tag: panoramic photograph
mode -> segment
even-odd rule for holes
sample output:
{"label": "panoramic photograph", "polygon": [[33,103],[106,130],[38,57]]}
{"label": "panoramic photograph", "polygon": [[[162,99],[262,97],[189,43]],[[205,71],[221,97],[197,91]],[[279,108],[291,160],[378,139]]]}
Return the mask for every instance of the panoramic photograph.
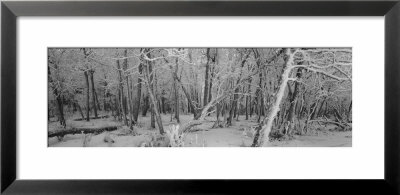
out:
{"label": "panoramic photograph", "polygon": [[63,48],[48,48],[48,147],[352,147],[352,48],[181,48]]}

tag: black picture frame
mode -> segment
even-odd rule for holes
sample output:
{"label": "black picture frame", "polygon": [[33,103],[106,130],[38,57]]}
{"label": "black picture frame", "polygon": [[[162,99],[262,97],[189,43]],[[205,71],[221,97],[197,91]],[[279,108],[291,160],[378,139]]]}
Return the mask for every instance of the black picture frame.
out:
{"label": "black picture frame", "polygon": [[[268,192],[277,191],[281,194],[351,194],[358,193],[400,194],[400,136],[399,132],[400,124],[400,69],[400,4],[398,0],[375,1],[361,0],[338,1],[304,0],[278,1],[274,0],[248,1],[185,1],[181,0],[163,1],[106,1],[1,1],[1,192],[5,194],[80,194],[97,193],[102,194],[185,193],[196,194],[213,193],[252,194],[259,193],[268,194]],[[17,21],[18,16],[385,16],[385,153],[385,175],[383,180],[22,180],[16,179],[16,160],[17,96],[17,62],[16,58],[17,44]],[[254,166],[263,166],[254,161]]]}

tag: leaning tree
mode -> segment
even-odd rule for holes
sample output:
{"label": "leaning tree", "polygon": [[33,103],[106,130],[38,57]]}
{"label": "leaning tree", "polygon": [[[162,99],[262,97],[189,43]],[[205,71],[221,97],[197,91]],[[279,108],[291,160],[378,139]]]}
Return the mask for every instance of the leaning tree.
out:
{"label": "leaning tree", "polygon": [[[296,71],[303,69],[311,73],[321,75],[334,81],[339,82],[347,82],[351,81],[351,49],[320,49],[286,48],[281,50],[284,54],[283,61],[284,61],[283,66],[284,66],[282,74],[280,76],[280,83],[274,98],[273,103],[268,114],[264,119],[262,127],[254,138],[253,146],[262,146],[269,142],[269,133],[270,133],[278,113],[280,111],[282,102],[289,82],[294,82],[303,83],[301,76]],[[287,121],[289,127],[293,121]],[[292,75],[294,71],[296,74]]]}

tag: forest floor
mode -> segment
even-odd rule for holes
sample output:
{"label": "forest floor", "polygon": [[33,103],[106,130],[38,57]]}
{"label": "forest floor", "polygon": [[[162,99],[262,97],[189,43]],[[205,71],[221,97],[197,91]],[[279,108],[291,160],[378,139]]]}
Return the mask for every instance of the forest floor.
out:
{"label": "forest floor", "polygon": [[[185,134],[184,141],[185,147],[245,147],[250,146],[253,140],[249,137],[243,134],[244,129],[257,125],[256,119],[245,120],[244,116],[240,116],[237,122],[235,118],[233,125],[228,128],[211,128],[214,123],[215,117],[205,118],[210,121],[196,127],[197,131]],[[139,116],[139,125],[135,127],[139,135],[134,136],[132,135],[119,135],[127,127],[122,127],[120,121],[115,121],[113,117],[100,119],[92,119],[88,122],[82,121],[66,120],[67,127],[79,127],[92,128],[108,126],[119,126],[117,130],[109,132],[105,132],[92,136],[90,142],[85,146],[94,147],[135,147],[144,141],[150,141],[151,135],[158,132],[157,128],[153,130],[150,126],[150,114],[146,117]],[[293,139],[281,141],[271,141],[266,145],[272,147],[352,147],[352,131],[339,131],[335,130],[334,126],[328,126],[312,132],[306,135],[294,135]],[[82,147],[84,138],[80,133],[73,135],[65,135],[60,142],[57,137],[48,138],[48,147]],[[171,122],[171,115],[162,115],[163,124],[165,129],[176,122]],[[58,122],[49,122],[48,126],[50,132],[60,127]],[[194,117],[191,115],[180,115],[181,123],[186,123]],[[104,142],[104,136],[109,136],[116,142],[110,143]]]}

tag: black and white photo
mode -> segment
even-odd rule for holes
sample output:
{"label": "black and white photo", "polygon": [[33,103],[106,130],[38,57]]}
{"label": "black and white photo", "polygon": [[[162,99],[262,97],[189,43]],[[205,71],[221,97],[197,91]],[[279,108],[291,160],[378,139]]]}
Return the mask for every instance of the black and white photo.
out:
{"label": "black and white photo", "polygon": [[309,48],[135,48],[48,48],[48,147],[55,147],[352,147],[352,48]]}

